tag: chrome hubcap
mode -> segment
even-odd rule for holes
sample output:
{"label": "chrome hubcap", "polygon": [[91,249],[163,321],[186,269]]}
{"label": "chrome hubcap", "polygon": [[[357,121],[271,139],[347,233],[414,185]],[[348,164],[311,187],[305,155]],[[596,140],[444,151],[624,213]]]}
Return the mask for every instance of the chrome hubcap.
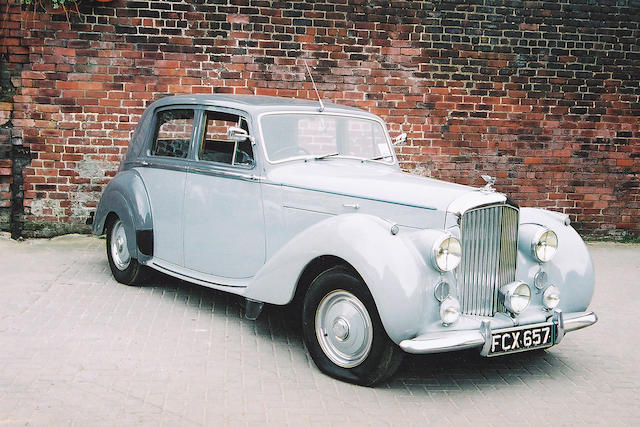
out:
{"label": "chrome hubcap", "polygon": [[333,332],[338,340],[343,341],[348,338],[349,334],[349,324],[344,318],[340,317],[341,318],[336,319],[333,326]]}
{"label": "chrome hubcap", "polygon": [[316,311],[315,328],[317,339],[324,353],[332,362],[341,367],[350,368],[357,366],[363,362],[370,352],[373,338],[373,328],[370,316],[363,303],[351,293],[344,290],[335,290],[326,295],[320,302]]}
{"label": "chrome hubcap", "polygon": [[128,249],[126,236],[123,224],[120,220],[117,220],[112,229],[111,236],[111,243],[110,248],[113,261],[116,267],[120,270],[124,270],[130,265],[131,257]]}

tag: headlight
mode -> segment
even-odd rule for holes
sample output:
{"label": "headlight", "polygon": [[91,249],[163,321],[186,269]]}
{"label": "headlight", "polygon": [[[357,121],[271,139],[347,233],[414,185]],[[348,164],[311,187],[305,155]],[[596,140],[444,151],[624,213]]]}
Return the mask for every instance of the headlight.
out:
{"label": "headlight", "polygon": [[518,314],[525,310],[529,304],[531,295],[530,287],[525,282],[512,282],[500,288],[500,299],[507,310],[514,314]]}
{"label": "headlight", "polygon": [[458,319],[460,315],[460,304],[457,299],[452,297],[448,297],[441,303],[440,310],[440,315],[442,322],[445,326],[455,323]]}
{"label": "headlight", "polygon": [[545,228],[536,234],[532,242],[532,247],[533,253],[536,259],[541,262],[547,262],[555,255],[558,245],[558,239],[556,234],[550,230]]}
{"label": "headlight", "polygon": [[442,272],[447,272],[456,268],[460,262],[461,258],[461,245],[458,239],[447,234],[442,238],[436,241],[433,247],[434,259],[435,267]]}
{"label": "headlight", "polygon": [[560,299],[560,290],[555,286],[551,285],[544,291],[543,296],[543,304],[548,310],[552,310],[556,308],[559,303]]}

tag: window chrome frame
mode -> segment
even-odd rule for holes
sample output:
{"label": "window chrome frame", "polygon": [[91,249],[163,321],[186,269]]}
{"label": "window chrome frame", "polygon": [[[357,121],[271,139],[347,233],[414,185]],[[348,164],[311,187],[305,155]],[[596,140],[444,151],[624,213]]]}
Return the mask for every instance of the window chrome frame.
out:
{"label": "window chrome frame", "polygon": [[262,125],[262,117],[270,115],[290,115],[294,114],[301,115],[334,116],[347,117],[374,122],[379,124],[382,128],[389,151],[391,160],[387,161],[383,159],[377,160],[362,157],[341,155],[333,156],[333,158],[348,159],[372,162],[387,165],[394,165],[398,163],[394,148],[391,142],[386,125],[380,118],[363,116],[357,114],[353,114],[337,112],[327,112],[326,110],[322,112],[315,110],[306,111],[294,110],[280,110],[276,111],[261,112],[257,117],[257,125],[260,142],[262,149],[262,153],[267,163],[275,165],[291,161],[302,160],[312,160],[320,155],[310,155],[294,156],[279,160],[271,160],[268,155]]}
{"label": "window chrome frame", "polygon": [[[245,111],[226,107],[203,105],[196,105],[199,117],[198,122],[197,137],[195,133],[192,142],[193,154],[188,158],[196,165],[192,169],[196,169],[202,172],[207,168],[217,168],[221,173],[229,176],[244,175],[226,171],[228,169],[249,171],[256,169],[258,162],[256,154],[256,148],[255,137],[251,135],[256,132],[252,132],[255,128],[251,119],[251,115]],[[248,138],[252,146],[252,151],[253,162],[249,165],[235,164],[232,158],[232,163],[217,162],[203,159],[200,158],[200,152],[201,144],[205,136],[204,131],[205,133],[206,116],[208,112],[218,112],[236,115],[241,118],[246,122],[249,129]],[[237,144],[229,140],[229,144]],[[248,177],[254,175],[245,175]]]}
{"label": "window chrome frame", "polygon": [[[138,161],[141,158],[147,158],[144,160],[154,161],[160,159],[165,159],[173,161],[185,161],[191,159],[192,155],[192,147],[195,134],[198,130],[199,126],[199,109],[197,105],[185,104],[175,104],[158,108],[153,111],[153,117],[151,123],[151,132],[148,133],[146,142],[143,150],[138,157]],[[156,133],[157,129],[156,128],[158,121],[158,115],[166,111],[171,111],[174,110],[189,110],[193,111],[193,119],[191,134],[187,153],[186,157],[180,157],[164,156],[152,154],[152,147],[157,137]]]}

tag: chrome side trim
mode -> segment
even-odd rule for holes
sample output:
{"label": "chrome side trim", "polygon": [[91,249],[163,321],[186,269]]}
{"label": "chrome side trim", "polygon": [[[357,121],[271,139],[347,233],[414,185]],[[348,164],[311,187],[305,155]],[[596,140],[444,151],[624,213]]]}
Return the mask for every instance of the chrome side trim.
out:
{"label": "chrome side trim", "polygon": [[194,283],[211,288],[216,289],[224,290],[228,292],[239,294],[243,294],[254,277],[242,278],[229,278],[207,274],[185,268],[165,261],[155,257],[151,257],[143,264],[169,275]]}
{"label": "chrome side trim", "polygon": [[186,171],[188,168],[187,160],[181,159],[180,162],[182,163],[174,163],[170,161],[164,161],[144,160],[136,161],[131,163],[131,167],[148,167],[168,170],[181,171]]}
{"label": "chrome side trim", "polygon": [[178,272],[162,266],[155,262],[151,262],[155,269],[156,268],[166,273],[177,277],[181,277],[189,279],[193,281],[203,282],[210,285],[239,288],[244,288],[245,286],[228,285],[224,285],[219,283],[213,282],[207,280],[184,274]]}
{"label": "chrome side trim", "polygon": [[192,166],[188,168],[189,172],[200,174],[238,179],[252,181],[259,181],[265,178],[264,177],[252,174],[248,174],[223,170],[215,169],[208,168],[199,166]]}

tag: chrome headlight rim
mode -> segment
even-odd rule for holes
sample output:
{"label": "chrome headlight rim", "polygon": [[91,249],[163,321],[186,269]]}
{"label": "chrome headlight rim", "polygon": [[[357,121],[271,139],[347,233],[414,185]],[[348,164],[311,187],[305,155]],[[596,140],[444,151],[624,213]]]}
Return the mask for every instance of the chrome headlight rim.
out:
{"label": "chrome headlight rim", "polygon": [[512,282],[501,287],[499,293],[500,293],[502,302],[505,308],[512,314],[517,315],[521,313],[527,309],[531,301],[531,289],[529,285],[521,281],[515,281],[517,282]]}
{"label": "chrome headlight rim", "polygon": [[[532,240],[531,245],[531,251],[534,259],[541,263],[545,263],[550,261],[555,255],[557,251],[559,244],[559,240],[556,233],[552,230],[547,227],[543,226],[536,232]],[[552,248],[553,250],[549,255],[541,257],[538,251],[540,247],[548,248]],[[546,234],[552,235],[555,242],[555,246],[548,246],[549,239],[545,237],[543,241],[543,236],[548,235]],[[544,245],[540,244],[544,241]]]}
{"label": "chrome headlight rim", "polygon": [[[462,253],[462,249],[461,242],[454,236],[449,233],[442,233],[444,234],[435,241],[432,247],[432,263],[435,269],[443,273],[452,271],[460,264]],[[438,260],[440,255],[445,254],[445,260],[451,255],[450,249],[452,249],[452,242],[454,250],[457,245],[458,250],[457,254],[452,255],[458,259],[454,259],[451,265],[446,261],[443,267]],[[442,251],[444,243],[448,241],[446,249]]]}

